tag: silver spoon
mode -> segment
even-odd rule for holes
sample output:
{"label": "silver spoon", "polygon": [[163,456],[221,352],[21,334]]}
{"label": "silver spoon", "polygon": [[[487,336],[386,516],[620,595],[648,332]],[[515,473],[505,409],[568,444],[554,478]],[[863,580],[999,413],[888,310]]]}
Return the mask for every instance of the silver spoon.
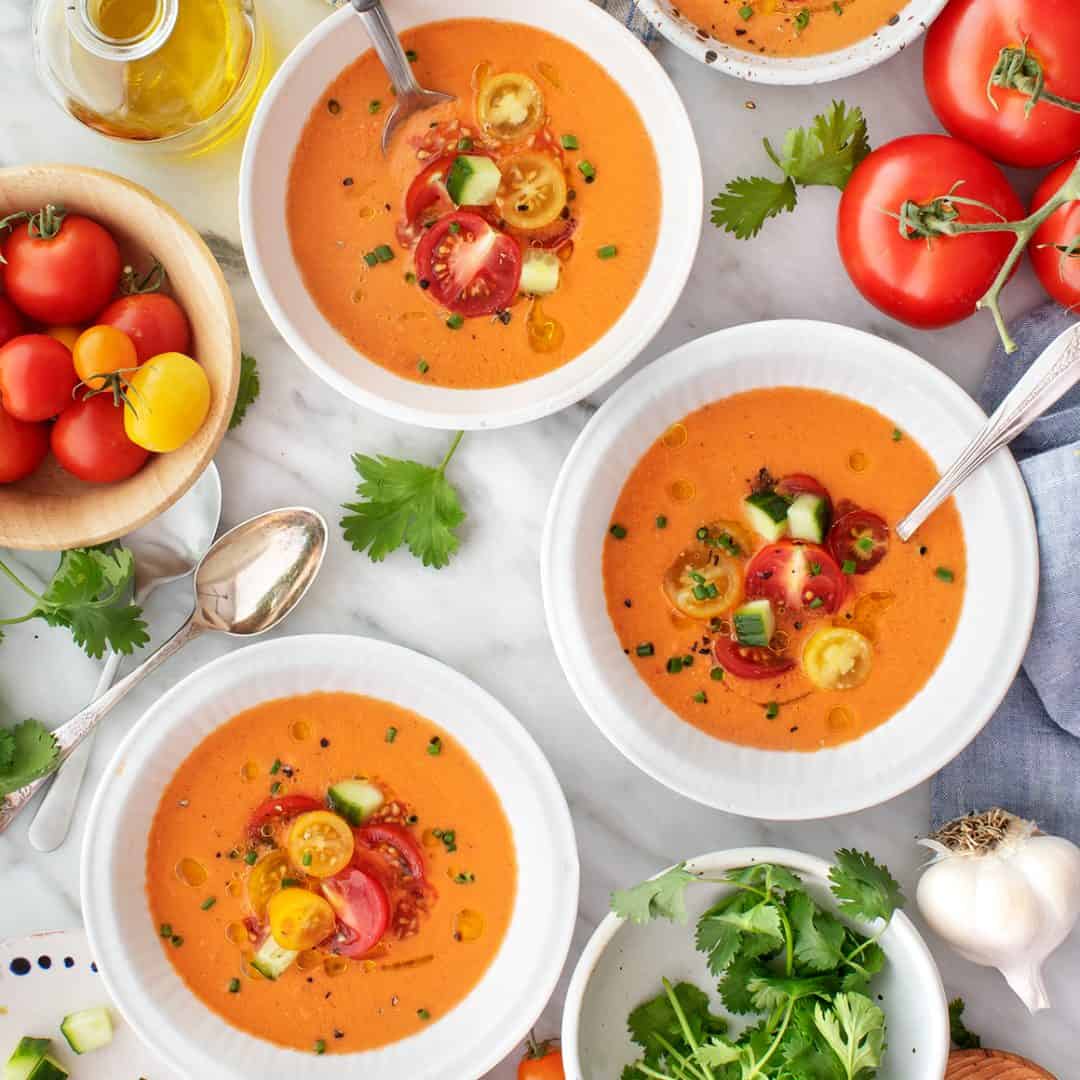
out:
{"label": "silver spoon", "polygon": [[[196,482],[180,500],[146,525],[127,535],[122,542],[132,552],[135,562],[134,602],[141,607],[157,587],[190,575],[211,546],[219,524],[222,500],[220,479],[216,467],[211,463]],[[95,728],[72,754],[52,780],[28,832],[29,843],[38,851],[47,852],[57,849],[67,836],[92,748]],[[97,699],[114,683],[122,657],[110,652],[91,700]],[[35,789],[49,782],[49,776],[28,785]]]}
{"label": "silver spoon", "polygon": [[[60,751],[49,772],[55,772],[102,718],[136,686],[185,645],[209,630],[244,637],[258,635],[274,627],[293,610],[313,581],[323,561],[327,543],[327,522],[314,510],[296,507],[270,511],[242,523],[220,537],[201,561],[195,572],[195,610],[184,626],[145,661],[53,733]],[[11,794],[0,808],[0,833],[5,830],[32,794],[28,785]]]}
{"label": "silver spoon", "polygon": [[1080,380],[1080,324],[1066,330],[1038,357],[989,418],[982,429],[961,453],[923,500],[895,527],[895,534],[905,543],[934,511],[975,471],[999,449],[1014,439],[1056,402]]}
{"label": "silver spoon", "polygon": [[413,70],[380,0],[351,0],[353,8],[361,18],[375,51],[387,72],[395,93],[395,101],[384,124],[381,141],[382,153],[386,154],[396,129],[415,113],[455,99],[452,95],[425,89],[416,80]]}

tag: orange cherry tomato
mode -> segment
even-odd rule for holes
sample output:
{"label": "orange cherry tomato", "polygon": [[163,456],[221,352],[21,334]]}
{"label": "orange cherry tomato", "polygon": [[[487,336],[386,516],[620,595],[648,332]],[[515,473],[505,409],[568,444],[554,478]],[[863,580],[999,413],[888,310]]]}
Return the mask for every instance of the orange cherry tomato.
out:
{"label": "orange cherry tomato", "polygon": [[104,387],[108,376],[118,372],[131,371],[138,366],[138,359],[134,342],[123,331],[107,325],[94,325],[79,335],[72,350],[75,369],[81,381],[92,390],[98,390]]}
{"label": "orange cherry tomato", "polygon": [[565,1080],[561,1051],[551,1040],[538,1042],[531,1033],[527,1041],[526,1054],[519,1064],[517,1074],[518,1080]]}

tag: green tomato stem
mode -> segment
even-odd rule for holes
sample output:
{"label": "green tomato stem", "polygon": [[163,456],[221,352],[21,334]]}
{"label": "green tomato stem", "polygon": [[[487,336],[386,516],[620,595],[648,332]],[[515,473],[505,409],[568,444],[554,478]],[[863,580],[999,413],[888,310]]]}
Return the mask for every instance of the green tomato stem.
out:
{"label": "green tomato stem", "polygon": [[1022,47],[1008,46],[1002,48],[988,81],[986,89],[987,96],[996,111],[998,106],[993,93],[994,88],[1012,89],[1028,98],[1025,108],[1025,115],[1029,117],[1038,102],[1045,102],[1075,113],[1080,113],[1080,103],[1060,96],[1046,89],[1044,72],[1041,63],[1028,53],[1026,39]]}

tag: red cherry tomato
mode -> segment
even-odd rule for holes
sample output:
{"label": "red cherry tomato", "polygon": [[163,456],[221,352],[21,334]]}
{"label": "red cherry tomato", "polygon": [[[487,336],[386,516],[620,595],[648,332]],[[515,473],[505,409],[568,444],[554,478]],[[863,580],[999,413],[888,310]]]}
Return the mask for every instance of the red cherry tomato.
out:
{"label": "red cherry tomato", "polygon": [[0,346],[24,332],[25,324],[22,316],[14,305],[5,296],[0,296]]}
{"label": "red cherry tomato", "polygon": [[175,352],[190,355],[191,333],[188,319],[179,304],[169,296],[159,293],[148,293],[122,297],[110,303],[95,320],[97,324],[109,325],[126,333],[134,343],[139,365],[162,353]]}
{"label": "red cherry tomato", "polygon": [[765,598],[794,612],[825,615],[835,613],[841,606],[847,594],[848,584],[844,574],[832,555],[821,546],[789,541],[782,541],[765,546],[755,555],[746,568],[745,591],[748,598]]}
{"label": "red cherry tomato", "polygon": [[791,500],[802,494],[811,494],[824,499],[827,507],[827,515],[831,516],[832,510],[831,496],[826,488],[814,477],[808,474],[795,473],[783,476],[774,487],[776,492]]}
{"label": "red cherry tomato", "polygon": [[34,423],[18,420],[0,408],[0,484],[15,482],[34,472],[48,453],[49,447],[49,427],[43,423]]}
{"label": "red cherry tomato", "polygon": [[[964,181],[958,193],[993,207],[1008,221],[1024,217],[1024,207],[1000,170],[985,155],[966,144],[944,135],[917,135],[900,138],[873,152],[856,168],[841,198],[838,217],[838,245],[850,279],[866,299],[893,318],[924,329],[940,328],[970,316],[996,276],[1013,246],[1014,236],[1008,232],[979,233],[931,239],[901,236],[895,214],[907,199],[924,203],[948,193],[958,181]],[[973,223],[999,220],[993,212],[969,205],[954,204],[961,222]]]}
{"label": "red cherry tomato", "polygon": [[730,637],[719,637],[714,643],[713,650],[716,663],[728,673],[739,678],[750,679],[764,679],[782,674],[795,666],[794,658],[775,653],[766,647],[740,645]]}
{"label": "red cherry tomato", "polygon": [[987,85],[1003,46],[1020,47],[1026,39],[1029,55],[1041,65],[1047,90],[1067,99],[1080,100],[1080,9],[1074,0],[952,0],[929,28],[925,41],[924,82],[929,101],[945,128],[1002,163],[1030,168],[1049,165],[1080,149],[1080,115],[1044,101],[1039,103],[1027,114],[1028,97],[1014,89],[991,88],[988,94]]}
{"label": "red cherry tomato", "polygon": [[72,404],[72,393],[78,382],[71,351],[52,337],[42,334],[26,334],[12,339],[0,348],[0,404],[13,417],[27,421],[41,421],[55,416]]}
{"label": "red cherry tomato", "polygon": [[442,218],[421,237],[415,255],[418,277],[429,284],[429,294],[436,303],[455,313],[468,317],[488,315],[508,306],[517,292],[521,269],[521,252],[517,242],[494,228],[479,215],[470,211],[459,211]]}
{"label": "red cherry tomato", "polygon": [[434,219],[444,213],[451,212],[456,208],[446,189],[446,180],[457,154],[446,154],[432,161],[415,177],[408,189],[405,199],[405,216],[407,225],[414,227],[422,227],[426,221]]}
{"label": "red cherry tomato", "polygon": [[426,879],[426,870],[424,856],[417,842],[406,827],[390,823],[377,823],[364,826],[354,832],[359,843],[370,849],[382,845],[389,845],[397,851],[408,868],[410,876],[419,883],[424,883]]}
{"label": "red cherry tomato", "polygon": [[537,1042],[530,1032],[525,1055],[519,1063],[517,1073],[517,1080],[566,1080],[560,1048],[551,1040]]}
{"label": "red cherry tomato", "polygon": [[322,891],[334,909],[340,924],[339,932],[331,946],[333,952],[351,958],[361,958],[376,945],[390,925],[390,903],[386,888],[373,876],[352,866],[336,876],[321,882]]}
{"label": "red cherry tomato", "polygon": [[888,554],[890,531],[886,521],[871,511],[855,509],[838,518],[831,527],[826,541],[831,554],[838,563],[852,562],[856,573],[863,574],[874,568]]}
{"label": "red cherry tomato", "polygon": [[[1029,249],[1034,268],[1043,287],[1051,297],[1067,308],[1080,309],[1080,201],[1073,201],[1062,206],[1036,231]],[[1040,208],[1058,191],[1075,167],[1080,158],[1072,158],[1065,162],[1045,178],[1034,195],[1031,206],[1032,212]]]}
{"label": "red cherry tomato", "polygon": [[63,468],[84,481],[92,483],[110,483],[128,478],[143,467],[150,453],[133,443],[124,431],[124,405],[115,404],[111,395],[103,394],[74,402],[56,420],[51,433],[51,450]]}
{"label": "red cherry tomato", "polygon": [[311,811],[323,810],[327,807],[323,801],[307,795],[295,794],[278,797],[273,797],[266,800],[255,809],[249,819],[247,829],[249,838],[253,843],[266,839],[262,831],[264,825]]}
{"label": "red cherry tomato", "polygon": [[3,246],[4,263],[0,265],[0,273],[7,296],[26,316],[49,325],[86,323],[103,308],[116,291],[121,271],[121,258],[116,242],[107,230],[88,218],[72,214],[43,221],[43,210],[33,229],[22,222],[15,223]]}

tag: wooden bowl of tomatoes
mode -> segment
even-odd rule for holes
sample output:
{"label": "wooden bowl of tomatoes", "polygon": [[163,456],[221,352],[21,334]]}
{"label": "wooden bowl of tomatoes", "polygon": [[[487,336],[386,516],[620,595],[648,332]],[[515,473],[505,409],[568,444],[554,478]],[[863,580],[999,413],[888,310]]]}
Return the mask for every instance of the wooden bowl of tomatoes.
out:
{"label": "wooden bowl of tomatoes", "polygon": [[230,422],[240,375],[239,331],[233,301],[221,270],[201,237],[171,208],[142,187],[107,172],[64,164],[0,168],[0,441],[0,547],[57,550],[109,542],[148,522],[183,495],[211,460]]}

